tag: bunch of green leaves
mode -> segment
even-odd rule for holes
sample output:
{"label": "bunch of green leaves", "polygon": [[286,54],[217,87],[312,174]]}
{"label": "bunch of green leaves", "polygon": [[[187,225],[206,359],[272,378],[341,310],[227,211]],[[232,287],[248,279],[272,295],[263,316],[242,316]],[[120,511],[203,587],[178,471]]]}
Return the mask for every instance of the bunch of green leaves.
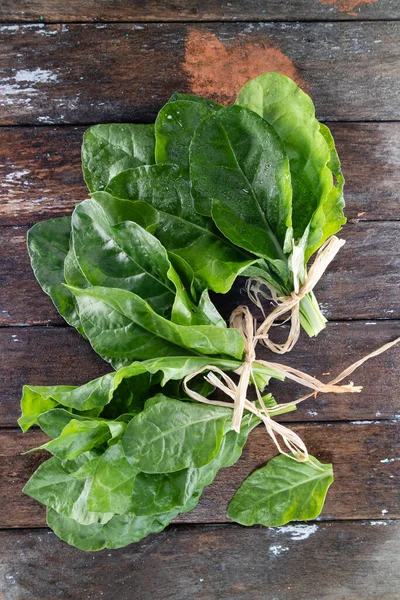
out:
{"label": "bunch of green leaves", "polygon": [[[64,319],[89,341],[93,349],[116,370],[82,386],[24,387],[20,425],[24,431],[36,424],[52,439],[42,447],[54,455],[35,472],[24,491],[47,506],[49,524],[61,538],[85,550],[121,547],[165,526],[178,514],[192,509],[219,469],[235,463],[251,430],[259,420],[246,413],[240,434],[230,430],[231,410],[222,407],[193,403],[183,396],[180,384],[184,377],[210,364],[226,372],[238,370],[244,358],[244,340],[237,330],[229,329],[210,299],[209,292],[227,294],[238,276],[259,277],[279,295],[289,295],[305,279],[308,259],[344,223],[341,168],[329,129],[316,120],[311,99],[288,78],[271,72],[247,83],[233,106],[225,107],[191,94],[174,94],[159,113],[154,125],[112,124],[93,126],[85,133],[82,150],[83,172],[91,197],[77,206],[72,215],[36,224],[28,233],[28,248],[35,276]],[[316,459],[302,465],[280,455],[246,480],[229,505],[229,517],[241,523],[275,525],[294,519],[309,519],[317,516],[332,478],[331,465],[320,465]],[[325,324],[312,291],[301,301],[301,323],[309,335],[316,335]],[[263,391],[270,377],[283,378],[273,369],[254,365],[252,382]],[[195,379],[193,384],[205,397],[212,392],[211,386]],[[269,395],[264,398],[270,408],[276,403]]]}

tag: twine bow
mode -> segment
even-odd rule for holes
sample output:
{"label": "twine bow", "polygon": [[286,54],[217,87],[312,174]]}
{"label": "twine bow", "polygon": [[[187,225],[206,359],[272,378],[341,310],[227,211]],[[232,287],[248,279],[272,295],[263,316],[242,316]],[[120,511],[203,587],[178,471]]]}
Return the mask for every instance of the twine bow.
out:
{"label": "twine bow", "polygon": [[[186,376],[183,382],[184,390],[189,397],[197,401],[207,404],[225,407],[233,409],[233,415],[231,429],[239,433],[244,409],[256,415],[264,424],[269,434],[280,452],[300,462],[309,460],[307,448],[299,436],[288,428],[272,419],[273,413],[284,408],[294,406],[318,393],[356,393],[362,390],[362,386],[354,386],[352,382],[345,385],[336,385],[348,376],[366,361],[384,352],[399,342],[400,338],[388,343],[361,359],[344,370],[335,378],[328,383],[324,383],[309,375],[291,367],[278,363],[265,361],[256,359],[255,349],[260,337],[255,329],[255,322],[248,308],[240,305],[231,315],[230,324],[240,331],[245,341],[245,362],[234,372],[240,375],[238,385],[221,369],[212,365],[208,365]],[[266,407],[259,389],[255,386],[259,407],[247,399],[247,392],[250,381],[254,382],[252,371],[252,364],[259,364],[279,372],[286,377],[295,381],[300,384],[314,391],[294,401],[271,408]],[[189,388],[188,384],[194,377],[208,370],[205,380],[231,398],[234,402],[211,400]],[[289,453],[283,450],[276,435],[281,437]]]}
{"label": "twine bow", "polygon": [[[262,312],[265,319],[256,332],[256,337],[274,353],[283,354],[292,350],[300,335],[300,302],[316,285],[329,265],[345,242],[332,235],[320,248],[304,282],[300,288],[297,276],[294,280],[294,292],[288,296],[278,296],[275,290],[269,288],[271,296],[262,291],[262,287],[267,285],[264,280],[257,278],[250,278],[246,284],[247,293],[250,299]],[[291,315],[284,321],[291,320],[291,326],[287,340],[282,344],[276,343],[269,339],[269,331],[276,321],[288,313]],[[260,297],[273,301],[276,307],[266,318]]]}

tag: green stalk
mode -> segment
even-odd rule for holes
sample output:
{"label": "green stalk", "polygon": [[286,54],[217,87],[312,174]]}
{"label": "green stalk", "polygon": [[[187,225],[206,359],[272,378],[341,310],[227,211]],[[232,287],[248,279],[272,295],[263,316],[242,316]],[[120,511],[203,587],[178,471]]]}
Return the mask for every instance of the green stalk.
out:
{"label": "green stalk", "polygon": [[311,337],[318,335],[326,326],[327,319],[322,314],[315,296],[311,290],[300,302],[300,321],[301,325],[308,335]]}

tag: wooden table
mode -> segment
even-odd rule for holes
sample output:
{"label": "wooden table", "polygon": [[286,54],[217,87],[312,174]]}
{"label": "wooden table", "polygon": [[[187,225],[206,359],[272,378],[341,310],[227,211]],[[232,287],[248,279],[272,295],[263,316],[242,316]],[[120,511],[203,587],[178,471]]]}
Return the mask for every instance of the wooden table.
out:
{"label": "wooden table", "polygon": [[[317,295],[331,323],[315,341],[303,336],[288,362],[317,376],[334,375],[362,355],[400,334],[399,257],[400,119],[399,104],[400,3],[396,0],[230,0],[147,0],[126,2],[93,0],[2,0],[0,7],[2,47],[0,113],[1,195],[0,228],[0,337],[1,359],[0,449],[0,510],[1,600],[91,599],[148,600],[399,599],[400,543],[398,478],[398,371],[400,347],[364,365],[352,378],[364,387],[363,395],[321,396],[282,418],[301,433],[313,455],[334,463],[335,481],[319,521],[271,529],[240,527],[226,522],[226,504],[243,478],[275,453],[261,429],[254,431],[241,460],[234,468],[222,472],[196,509],[163,532],[121,550],[87,554],[66,546],[45,528],[43,507],[21,494],[22,486],[44,456],[19,454],[44,439],[39,430],[22,435],[16,427],[21,384],[80,384],[107,371],[107,367],[72,329],[67,328],[33,278],[25,246],[26,229],[39,220],[67,214],[87,195],[80,171],[80,144],[86,125],[113,121],[149,122],[174,90],[191,91],[229,102],[243,81],[268,69],[288,73],[314,97],[319,118],[331,124],[346,175],[347,223],[342,235],[348,242],[317,288]],[[225,316],[241,299],[239,285],[236,294],[218,301]],[[277,385],[273,388],[281,402],[293,398],[294,387]]]}

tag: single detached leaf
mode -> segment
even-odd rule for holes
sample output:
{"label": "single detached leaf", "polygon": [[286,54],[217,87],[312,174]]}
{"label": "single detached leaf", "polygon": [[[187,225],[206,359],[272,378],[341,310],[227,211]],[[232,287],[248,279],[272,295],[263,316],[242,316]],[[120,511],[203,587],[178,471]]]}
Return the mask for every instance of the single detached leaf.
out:
{"label": "single detached leaf", "polygon": [[167,398],[159,394],[159,401],[146,407],[144,411],[132,419],[127,428],[122,440],[122,445],[126,456],[133,466],[146,473],[162,473],[178,471],[187,467],[200,467],[210,462],[216,455],[223,439],[225,423],[232,414],[230,409],[187,402]]}
{"label": "single detached leaf", "polygon": [[121,171],[146,164],[154,164],[154,148],[155,144],[154,133],[154,125],[128,124],[103,124],[90,127],[84,134],[82,149],[82,164],[84,177],[90,192],[101,190],[105,188],[109,180]]}
{"label": "single detached leaf", "polygon": [[190,286],[193,278],[204,281],[209,289],[219,293],[226,293],[231,287],[238,274],[247,266],[253,263],[255,259],[244,251],[232,245],[216,228],[211,219],[196,213],[188,182],[181,175],[174,165],[153,165],[125,171],[110,181],[107,189],[113,196],[148,203],[158,212],[158,224],[154,233],[168,252],[177,269],[185,274]]}
{"label": "single detached leaf", "polygon": [[327,491],[333,480],[332,464],[322,464],[311,456],[309,462],[297,462],[286,455],[279,455],[268,462],[266,466],[253,472],[242,484],[229,504],[228,513],[229,518],[243,525],[250,525],[259,524],[267,526],[279,526],[294,520],[308,520],[316,518],[321,512]]}
{"label": "single detached leaf", "polygon": [[234,358],[241,359],[243,354],[243,338],[237,330],[214,326],[183,326],[171,322],[154,312],[148,303],[135,294],[124,290],[96,286],[89,289],[69,288],[77,300],[81,322],[85,333],[95,351],[107,359],[116,359],[118,366],[124,360],[128,364],[136,359],[144,360],[161,356],[181,356],[183,347],[188,354],[197,353],[211,355],[219,355],[227,353]]}
{"label": "single detached leaf", "polygon": [[36,278],[45,293],[49,295],[58,311],[69,324],[81,331],[80,322],[76,309],[74,297],[64,285],[64,262],[69,251],[69,244],[71,228],[71,217],[62,217],[37,223],[28,232],[27,244],[32,268]]}
{"label": "single detached leaf", "polygon": [[218,228],[235,244],[269,261],[286,263],[285,252],[290,251],[292,234],[291,215],[292,192],[288,159],[278,136],[272,127],[252,111],[235,105],[221,110],[203,121],[196,131],[190,149],[190,172],[196,209],[200,213],[212,216]]}
{"label": "single detached leaf", "polygon": [[[343,201],[341,192],[343,181],[338,179],[338,193],[333,192],[334,185],[332,171],[336,174],[337,165],[332,137],[319,123],[315,117],[315,110],[311,98],[300,89],[289,77],[276,73],[266,73],[248,82],[239,93],[236,103],[249,109],[260,115],[275,129],[283,143],[286,152],[289,158],[293,192],[293,226],[295,239],[300,238],[311,221],[309,248],[308,255],[322,244],[325,239],[340,229],[345,220],[343,213]],[[327,202],[330,207],[322,210],[325,215],[318,213],[317,209]],[[324,232],[325,222],[328,229]]]}

